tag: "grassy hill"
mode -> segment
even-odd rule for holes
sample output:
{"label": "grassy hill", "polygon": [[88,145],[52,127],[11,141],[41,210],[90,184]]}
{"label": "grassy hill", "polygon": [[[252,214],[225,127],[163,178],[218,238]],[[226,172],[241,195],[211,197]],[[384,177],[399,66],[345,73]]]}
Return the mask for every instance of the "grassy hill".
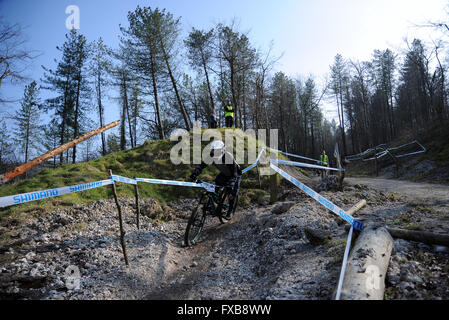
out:
{"label": "grassy hill", "polygon": [[[166,140],[147,141],[142,145],[133,149],[110,154],[104,157],[87,162],[64,165],[55,169],[44,169],[32,177],[0,187],[0,197],[4,196],[79,184],[108,179],[108,168],[115,174],[131,178],[135,177],[165,179],[181,181],[189,181],[189,177],[194,169],[195,165],[173,165],[170,159],[170,150],[177,142]],[[112,193],[110,185],[103,187],[52,198],[25,203],[0,209],[0,219],[10,216],[18,217],[24,214],[31,216],[44,213],[57,208],[85,203],[100,199],[112,199]],[[184,197],[193,197],[198,191],[193,188],[139,183],[139,191],[141,198],[155,198],[163,204],[168,201]],[[266,194],[268,189],[268,177],[261,176],[262,189],[260,186],[257,171],[253,169],[245,174],[242,183],[240,202],[244,205],[256,200]],[[235,129],[234,135],[244,140],[245,164],[241,165],[242,169],[251,164],[247,162],[248,143],[256,143],[254,137],[244,135],[241,130]],[[134,189],[132,185],[116,183],[118,193],[120,198],[134,197]],[[212,182],[218,171],[214,166],[210,166],[202,172],[200,179]],[[192,136],[192,131],[190,134],[191,160],[193,155]],[[202,149],[210,142],[202,142]],[[225,129],[219,129],[224,138]]]}

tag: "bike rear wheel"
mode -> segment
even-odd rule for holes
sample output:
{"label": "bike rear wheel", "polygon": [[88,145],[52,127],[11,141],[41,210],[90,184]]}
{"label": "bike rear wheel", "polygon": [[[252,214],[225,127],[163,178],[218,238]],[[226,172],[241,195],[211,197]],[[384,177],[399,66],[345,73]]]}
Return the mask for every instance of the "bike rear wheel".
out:
{"label": "bike rear wheel", "polygon": [[222,201],[222,209],[219,215],[219,219],[222,224],[223,224],[231,220],[235,212],[237,206],[238,198],[238,194],[232,201],[232,199],[231,195],[229,191],[224,191],[221,199]]}
{"label": "bike rear wheel", "polygon": [[197,207],[193,210],[190,218],[187,225],[184,237],[184,241],[186,246],[190,246],[194,245],[197,241],[201,232],[203,229],[206,217],[207,211],[207,207],[209,198],[203,194],[201,197]]}

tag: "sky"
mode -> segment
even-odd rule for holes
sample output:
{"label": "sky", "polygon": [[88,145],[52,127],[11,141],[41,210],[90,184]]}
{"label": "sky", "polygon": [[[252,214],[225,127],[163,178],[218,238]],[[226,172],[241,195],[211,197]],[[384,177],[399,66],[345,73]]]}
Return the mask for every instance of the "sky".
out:
{"label": "sky", "polygon": [[[27,40],[26,47],[41,54],[27,67],[26,76],[39,82],[43,75],[42,65],[49,68],[55,68],[54,59],[60,60],[61,55],[55,46],[61,46],[65,39],[65,34],[69,31],[66,27],[66,8],[70,5],[78,6],[80,13],[80,32],[85,35],[88,41],[96,40],[101,36],[106,44],[114,48],[118,46],[119,24],[127,26],[127,12],[135,9],[137,5],[164,8],[176,17],[181,17],[184,38],[193,27],[200,29],[208,29],[218,22],[229,22],[236,17],[241,31],[248,32],[253,45],[258,49],[267,50],[272,40],[274,44],[273,55],[282,56],[274,71],[282,71],[292,77],[313,75],[319,84],[323,81],[336,54],[340,53],[345,58],[362,61],[370,59],[375,49],[383,50],[390,48],[396,52],[405,47],[404,37],[411,40],[415,37],[428,41],[438,38],[438,34],[433,30],[415,26],[432,21],[440,21],[447,20],[446,8],[449,0],[273,0],[228,0],[224,1],[208,0],[149,0],[145,1],[131,0],[0,0],[0,16],[10,23],[18,23],[24,27],[24,35]],[[5,84],[0,88],[2,96],[13,99],[21,99],[26,82],[14,85]],[[328,119],[336,118],[336,107],[333,101],[328,99],[321,106]],[[111,100],[109,111],[106,116],[106,121],[111,122],[118,119],[118,102]],[[19,102],[8,107],[8,113],[19,107]],[[44,98],[51,93],[42,93]]]}

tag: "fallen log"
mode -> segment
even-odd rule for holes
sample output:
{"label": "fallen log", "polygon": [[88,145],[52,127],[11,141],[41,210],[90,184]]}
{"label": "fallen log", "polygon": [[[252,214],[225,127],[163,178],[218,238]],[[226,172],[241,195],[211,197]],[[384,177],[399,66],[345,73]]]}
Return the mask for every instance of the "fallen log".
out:
{"label": "fallen log", "polygon": [[366,227],[359,235],[349,256],[341,292],[340,300],[383,300],[385,285],[385,278],[393,246],[393,239],[385,227]]}
{"label": "fallen log", "polygon": [[[449,247],[449,235],[439,234],[430,232],[411,230],[407,230],[394,228],[386,227],[387,230],[393,238],[397,238],[409,241],[419,242],[430,245],[439,245]],[[350,227],[348,224],[345,228],[346,231],[349,231]],[[359,234],[357,230],[355,230],[355,235]]]}
{"label": "fallen log", "polygon": [[388,232],[395,238],[398,238],[406,240],[424,243],[430,245],[440,245],[444,246],[449,247],[449,235],[432,233],[430,232],[419,231],[399,229],[387,227]]}
{"label": "fallen log", "polygon": [[120,120],[118,120],[102,127],[91,131],[79,136],[71,141],[66,143],[35,158],[31,160],[24,164],[17,167],[11,171],[4,174],[0,176],[0,185],[3,184],[12,179],[27,172],[29,170],[39,165],[61,153],[68,149],[72,148],[76,145],[100,133],[110,129],[120,124]]}

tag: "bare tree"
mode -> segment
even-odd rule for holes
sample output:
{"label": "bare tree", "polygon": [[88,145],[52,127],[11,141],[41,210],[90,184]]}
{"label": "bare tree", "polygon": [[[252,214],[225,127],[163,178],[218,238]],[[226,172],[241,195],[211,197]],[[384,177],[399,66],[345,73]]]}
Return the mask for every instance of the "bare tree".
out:
{"label": "bare tree", "polygon": [[[24,75],[29,63],[38,56],[35,51],[31,51],[24,48],[26,41],[23,36],[22,27],[18,24],[9,24],[0,16],[0,88],[5,81],[22,81],[28,78]],[[9,102],[0,96],[0,103]]]}

